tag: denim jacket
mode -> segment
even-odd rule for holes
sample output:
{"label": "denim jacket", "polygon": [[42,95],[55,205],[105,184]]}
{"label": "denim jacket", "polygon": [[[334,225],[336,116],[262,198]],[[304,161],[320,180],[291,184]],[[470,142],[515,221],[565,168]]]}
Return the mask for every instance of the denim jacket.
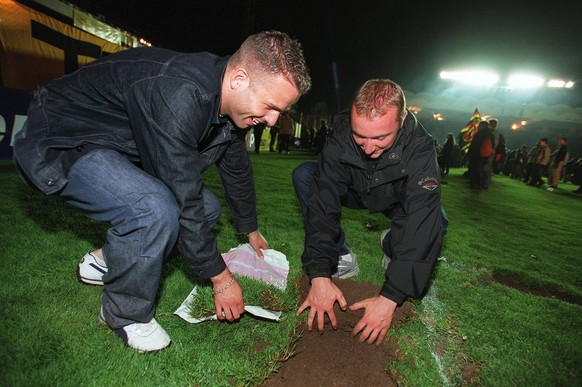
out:
{"label": "denim jacket", "polygon": [[217,247],[216,241],[205,221],[201,195],[202,181],[201,176],[212,164],[216,164],[222,181],[233,221],[238,232],[247,233],[258,229],[255,203],[255,191],[251,167],[242,137],[243,131],[235,127],[230,120],[219,117],[221,84],[228,58],[205,53],[185,54],[158,48],[135,48],[102,58],[38,90],[29,109],[27,123],[15,138],[14,157],[21,171],[31,183],[46,194],[56,194],[67,184],[67,174],[71,165],[83,155],[94,149],[110,149],[118,151],[130,160],[141,164],[145,171],[164,182],[172,191],[181,210],[178,248],[197,275],[207,278],[217,275],[226,268]]}

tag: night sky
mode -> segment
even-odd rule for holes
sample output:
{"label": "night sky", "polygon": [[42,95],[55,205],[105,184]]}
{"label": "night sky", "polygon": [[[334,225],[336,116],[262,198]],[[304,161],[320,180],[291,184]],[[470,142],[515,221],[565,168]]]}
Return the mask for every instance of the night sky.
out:
{"label": "night sky", "polygon": [[[73,0],[74,4],[91,13],[103,15],[107,21],[143,36],[155,45],[187,52],[208,51],[221,55],[231,54],[249,33],[272,29],[284,31],[302,42],[313,82],[313,90],[300,101],[300,108],[308,112],[316,103],[325,102],[331,114],[348,105],[356,88],[368,78],[391,78],[407,90],[417,93],[436,87],[440,70],[471,66],[494,71],[502,75],[519,70],[533,71],[547,76],[567,78],[580,82],[575,91],[570,91],[573,105],[580,107],[582,84],[582,0],[556,0],[424,1],[354,0],[348,1],[314,0],[310,1],[244,0],[236,1],[160,0]],[[334,85],[333,64],[337,68],[338,90]]]}

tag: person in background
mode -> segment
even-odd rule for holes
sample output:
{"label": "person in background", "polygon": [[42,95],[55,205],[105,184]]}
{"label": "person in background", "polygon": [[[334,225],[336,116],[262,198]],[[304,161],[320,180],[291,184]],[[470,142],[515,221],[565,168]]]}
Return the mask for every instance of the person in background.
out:
{"label": "person in background", "polygon": [[489,124],[485,119],[479,122],[477,132],[473,138],[467,152],[469,179],[470,177],[470,189],[488,189],[487,183],[491,180],[488,180],[486,169],[489,167],[489,163],[494,152],[493,147],[494,139],[492,134],[489,129]]}
{"label": "person in background", "polygon": [[515,157],[512,168],[511,173],[511,178],[519,180],[524,177],[528,158],[528,152],[527,145],[524,144],[519,148],[515,150]]}
{"label": "person in background", "polygon": [[446,140],[442,148],[439,162],[441,174],[441,176],[448,175],[452,161],[453,154],[455,143],[455,138],[452,133],[448,133]]}
{"label": "person in background", "polygon": [[538,145],[531,146],[529,151],[527,155],[527,159],[524,170],[523,177],[523,182],[527,184],[529,184],[530,181],[532,176],[532,172],[534,168],[537,152],[539,143]]}
{"label": "person in background", "polygon": [[253,128],[254,144],[254,150],[256,154],[260,154],[260,149],[263,132],[267,124],[265,122],[261,122],[251,127]]}
{"label": "person in background", "polygon": [[284,111],[279,120],[279,146],[278,153],[280,154],[284,151],[288,156],[294,130],[294,123],[293,119],[289,116],[289,111]]}
{"label": "person in background", "polygon": [[311,282],[309,293],[297,311],[297,315],[308,309],[308,329],[312,329],[314,322],[322,332],[326,313],[333,327],[338,327],[333,308],[336,301],[344,311],[348,305],[341,291],[332,281],[331,277],[348,278],[358,273],[357,257],[351,252],[340,224],[342,207],[365,209],[373,213],[384,213],[390,220],[390,228],[381,234],[382,267],[385,271],[385,281],[377,296],[354,303],[350,310],[363,310],[364,314],[353,330],[353,336],[359,335],[360,341],[381,344],[390,326],[394,310],[407,299],[421,297],[426,289],[436,263],[447,221],[440,203],[440,179],[433,139],[406,107],[405,97],[400,86],[388,79],[374,79],[366,82],[359,88],[349,111],[340,112],[333,121],[333,129],[317,161],[309,161],[298,166],[293,172],[293,182],[304,219],[305,231],[305,247],[301,260]]}
{"label": "person in background", "polygon": [[531,178],[528,184],[532,186],[539,187],[543,185],[542,175],[543,177],[548,173],[547,168],[551,158],[551,150],[549,146],[547,138],[541,138],[538,143],[536,150],[535,159],[534,164],[532,169]]}
{"label": "person in background", "polygon": [[269,152],[276,152],[276,148],[275,147],[277,139],[277,136],[279,132],[279,128],[278,123],[275,123],[274,125],[270,127],[270,135]]}
{"label": "person in background", "polygon": [[243,137],[247,128],[260,123],[275,124],[281,112],[288,110],[312,86],[300,43],[280,31],[266,31],[249,36],[232,56],[219,57],[209,53],[181,53],[159,48],[137,48],[106,56],[40,89],[31,103],[25,125],[15,138],[14,151],[15,162],[25,180],[46,194],[58,196],[80,209],[91,219],[110,223],[103,248],[87,253],[78,266],[79,279],[85,283],[105,286],[98,318],[118,335],[126,345],[141,352],[158,351],[170,345],[170,337],[154,318],[163,262],[175,245],[198,277],[211,279],[216,313],[220,320],[235,321],[244,311],[242,290],[223,260],[211,229],[221,215],[220,200],[203,184],[202,173],[216,163],[237,232],[247,234],[249,242],[259,257],[268,245],[258,228],[252,171]]}
{"label": "person in background", "polygon": [[558,150],[556,151],[551,164],[551,168],[550,175],[548,181],[548,190],[551,191],[558,188],[558,185],[562,175],[562,171],[569,159],[569,154],[567,146],[567,137],[561,137],[558,146]]}
{"label": "person in background", "polygon": [[317,155],[320,153],[323,148],[325,144],[328,133],[328,128],[327,128],[325,120],[321,120],[320,126],[315,135],[314,142],[314,154]]}
{"label": "person in background", "polygon": [[[490,134],[491,144],[492,149],[491,152],[483,166],[482,183],[482,188],[487,189],[490,187],[492,180],[492,176],[494,172],[494,167],[496,156],[496,147],[499,143],[500,133],[497,129],[498,119],[493,118],[488,121],[488,130]],[[485,145],[487,147],[487,139]],[[483,148],[480,149],[483,151]]]}

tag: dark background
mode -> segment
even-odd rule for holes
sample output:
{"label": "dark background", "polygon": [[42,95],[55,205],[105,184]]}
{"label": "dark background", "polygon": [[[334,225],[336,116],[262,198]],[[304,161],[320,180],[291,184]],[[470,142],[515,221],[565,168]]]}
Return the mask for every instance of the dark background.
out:
{"label": "dark background", "polygon": [[[397,1],[359,0],[344,1],[320,0],[311,1],[243,0],[239,1],[153,0],[72,0],[74,4],[87,11],[104,17],[107,21],[144,37],[155,45],[182,51],[208,51],[221,55],[232,54],[248,34],[269,29],[277,29],[288,33],[302,42],[313,80],[313,90],[300,101],[300,108],[307,113],[319,102],[325,102],[331,114],[347,106],[357,87],[367,79],[379,77],[391,78],[405,89],[416,93],[445,86],[438,78],[440,70],[471,66],[495,71],[503,76],[511,71],[534,71],[550,77],[560,77],[582,82],[582,1],[546,0],[437,1],[418,2],[401,0]],[[563,90],[561,101],[577,107],[582,106],[579,87],[575,91]]]}
{"label": "dark background", "polygon": [[[156,46],[187,52],[207,51],[220,55],[232,54],[248,34],[273,28],[286,32],[302,42],[313,83],[312,90],[300,100],[291,113],[298,120],[310,115],[317,124],[319,117],[328,117],[348,107],[355,91],[365,80],[373,78],[390,78],[402,86],[409,102],[430,101],[433,107],[416,114],[438,143],[443,143],[449,131],[457,135],[477,108],[484,114],[498,118],[509,148],[513,149],[523,144],[533,146],[542,137],[548,137],[554,150],[560,136],[568,136],[571,157],[582,157],[582,6],[582,0],[407,1],[403,0],[336,0],[248,0],[232,1],[166,0],[71,0],[73,4],[111,24],[143,37]],[[439,79],[439,71],[461,69],[468,67],[499,73],[502,82],[511,72],[531,72],[550,78],[568,79],[579,83],[573,89],[507,90],[500,88],[466,87]],[[513,132],[511,125],[528,117],[529,112],[539,113],[526,126]],[[524,105],[518,114],[505,114],[504,106]],[[433,108],[444,100],[450,101],[448,110]],[[446,115],[446,121],[436,121],[432,115],[437,112]]]}

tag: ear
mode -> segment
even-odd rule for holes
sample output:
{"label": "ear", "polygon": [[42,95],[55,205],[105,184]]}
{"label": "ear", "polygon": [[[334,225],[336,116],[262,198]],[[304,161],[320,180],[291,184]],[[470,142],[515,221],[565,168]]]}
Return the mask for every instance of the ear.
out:
{"label": "ear", "polygon": [[402,118],[401,120],[400,127],[403,127],[404,121],[405,121],[407,116],[409,112],[410,111],[406,110],[403,112],[405,113]]}
{"label": "ear", "polygon": [[234,90],[248,87],[250,81],[249,76],[247,70],[241,67],[237,67],[232,70],[230,74],[229,79],[230,88]]}

